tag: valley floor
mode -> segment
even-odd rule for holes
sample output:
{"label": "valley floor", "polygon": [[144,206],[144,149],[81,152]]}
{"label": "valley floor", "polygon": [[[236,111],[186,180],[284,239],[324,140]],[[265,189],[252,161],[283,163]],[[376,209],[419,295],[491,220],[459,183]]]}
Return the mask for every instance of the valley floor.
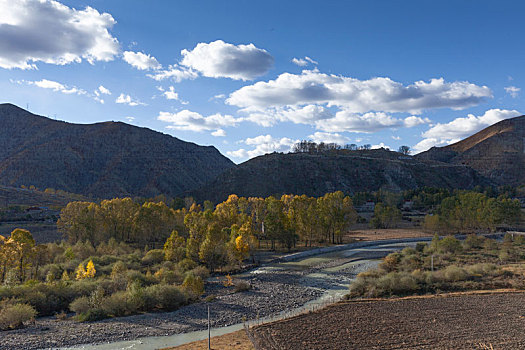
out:
{"label": "valley floor", "polygon": [[[221,280],[211,280],[207,286],[207,296],[213,296],[212,302],[202,302],[186,306],[174,312],[164,313],[151,313],[87,323],[80,323],[70,319],[60,320],[53,317],[37,319],[35,323],[23,329],[0,332],[0,349],[36,349],[69,347],[82,344],[99,344],[133,340],[136,349],[148,349],[154,347],[140,341],[149,337],[165,336],[207,329],[207,309],[210,305],[212,324],[213,328],[237,324],[241,324],[245,321],[277,315],[284,311],[296,310],[308,302],[319,298],[328,290],[337,289],[343,292],[358,273],[377,266],[377,260],[395,249],[401,249],[406,243],[401,242],[392,244],[379,244],[368,247],[304,258],[298,261],[272,264],[258,269],[259,273],[245,273],[237,277],[250,283],[252,289],[234,294],[232,287],[224,287]],[[164,347],[174,343],[156,344],[155,348]],[[88,345],[88,349],[98,349]]]}

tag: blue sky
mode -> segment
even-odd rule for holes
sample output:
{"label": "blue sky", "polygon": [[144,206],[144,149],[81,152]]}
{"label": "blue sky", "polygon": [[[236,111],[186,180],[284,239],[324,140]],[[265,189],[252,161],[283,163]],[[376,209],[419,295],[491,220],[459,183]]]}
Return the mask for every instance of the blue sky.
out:
{"label": "blue sky", "polygon": [[0,102],[14,103],[35,113],[76,123],[88,123],[113,120],[151,128],[197,144],[213,145],[237,163],[272,150],[287,152],[296,140],[307,139],[329,142],[383,145],[394,149],[408,144],[415,152],[454,142],[498,121],[524,113],[522,84],[524,77],[525,49],[522,38],[521,17],[525,6],[516,1],[256,1],[184,1],[94,0],[88,1],[0,0]]}

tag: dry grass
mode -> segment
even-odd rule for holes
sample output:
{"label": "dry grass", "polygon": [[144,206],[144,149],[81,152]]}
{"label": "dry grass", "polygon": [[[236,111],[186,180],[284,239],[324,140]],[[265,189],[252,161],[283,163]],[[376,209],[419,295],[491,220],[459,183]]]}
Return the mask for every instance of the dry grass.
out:
{"label": "dry grass", "polygon": [[[240,330],[235,332],[211,338],[211,348],[215,350],[254,350],[253,346],[246,334],[245,330]],[[186,344],[171,348],[163,349],[166,350],[208,350],[208,340],[206,339],[204,340],[198,341]]]}

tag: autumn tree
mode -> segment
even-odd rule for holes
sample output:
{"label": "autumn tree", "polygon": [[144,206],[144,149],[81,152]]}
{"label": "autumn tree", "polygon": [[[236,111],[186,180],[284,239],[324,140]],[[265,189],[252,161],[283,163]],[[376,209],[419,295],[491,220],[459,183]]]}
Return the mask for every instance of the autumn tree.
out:
{"label": "autumn tree", "polygon": [[381,203],[377,203],[374,209],[374,215],[370,223],[373,228],[394,228],[400,222],[402,218],[402,214],[400,210],[396,207],[392,206],[388,206]]}
{"label": "autumn tree", "polygon": [[13,251],[15,258],[18,264],[19,276],[21,282],[25,280],[25,272],[27,268],[30,264],[31,259],[34,253],[35,241],[32,235],[28,230],[18,228],[11,232],[10,238],[13,243]]}
{"label": "autumn tree", "polygon": [[325,237],[333,243],[342,243],[342,235],[347,228],[357,220],[357,214],[353,206],[353,203],[350,197],[344,195],[341,191],[331,193],[327,193],[322,197],[318,198],[317,203],[320,223],[321,227],[325,233]]}
{"label": "autumn tree", "polygon": [[208,226],[206,235],[204,240],[200,246],[199,255],[200,260],[212,271],[219,267],[224,266],[228,261],[228,253],[226,243],[228,242],[228,238],[227,230],[222,229],[218,223],[214,222]]}
{"label": "autumn tree", "polygon": [[186,254],[186,243],[183,237],[180,237],[177,231],[173,231],[166,241],[163,248],[165,259],[169,261],[178,262],[185,258]]}

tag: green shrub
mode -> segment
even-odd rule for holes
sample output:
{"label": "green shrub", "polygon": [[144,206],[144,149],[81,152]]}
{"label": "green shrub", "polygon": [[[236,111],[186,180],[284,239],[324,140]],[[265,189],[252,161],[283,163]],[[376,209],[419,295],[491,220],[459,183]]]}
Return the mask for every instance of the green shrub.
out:
{"label": "green shrub", "polygon": [[197,267],[198,265],[196,262],[188,258],[186,258],[184,259],[178,263],[179,269],[180,267],[183,272],[189,271]]}
{"label": "green shrub", "polygon": [[210,273],[208,269],[204,266],[198,266],[189,271],[189,272],[193,274],[194,276],[199,277],[203,280],[206,280],[210,275]]}
{"label": "green shrub", "polygon": [[468,274],[464,269],[459,267],[455,265],[449,265],[443,270],[442,271],[444,277],[446,281],[451,282],[465,281],[468,277]]}
{"label": "green shrub", "polygon": [[379,293],[379,294],[396,295],[401,295],[405,294],[412,293],[418,289],[418,285],[416,279],[410,274],[402,272],[391,272],[386,275],[382,276],[377,280],[375,285]]}
{"label": "green shrub", "polygon": [[119,291],[103,299],[101,303],[101,308],[107,315],[117,317],[126,315],[130,313],[136,309],[128,307],[127,292],[125,291]]}
{"label": "green shrub", "polygon": [[175,310],[186,303],[187,300],[186,297],[179,287],[173,285],[161,284],[153,285],[148,287],[144,290],[148,306],[148,310],[154,308],[161,310],[170,311]]}
{"label": "green shrub", "polygon": [[162,263],[164,260],[164,254],[163,250],[159,249],[155,249],[148,251],[144,257],[142,259],[142,264],[146,266],[151,266]]}
{"label": "green shrub", "polygon": [[91,309],[86,312],[81,314],[77,316],[77,320],[81,322],[92,322],[104,319],[109,317],[108,316],[104,310],[100,309],[96,308],[98,309]]}
{"label": "green shrub", "polygon": [[467,237],[463,242],[463,247],[468,250],[474,249],[478,249],[483,247],[485,240],[484,236],[479,236],[471,234],[467,236]]}
{"label": "green shrub", "polygon": [[134,313],[140,310],[144,310],[146,306],[146,299],[144,289],[138,280],[134,282],[129,284],[126,291],[127,301],[128,308],[131,313]]}
{"label": "green shrub", "polygon": [[204,293],[204,283],[201,278],[197,276],[197,277],[190,273],[188,273],[183,283],[184,290],[187,292],[191,299],[196,299],[201,295]]}
{"label": "green shrub", "polygon": [[456,253],[462,250],[462,246],[460,241],[454,237],[452,236],[447,236],[439,241],[438,246],[438,251],[442,253]]}
{"label": "green shrub", "polygon": [[87,313],[91,308],[90,300],[87,296],[83,296],[76,299],[69,305],[69,309],[73,312],[74,312],[78,315]]}
{"label": "green shrub", "polygon": [[27,304],[19,303],[9,305],[4,305],[0,311],[0,329],[3,330],[12,329],[16,329],[22,327],[24,323],[31,320],[35,317],[37,313],[35,309],[31,306]]}

